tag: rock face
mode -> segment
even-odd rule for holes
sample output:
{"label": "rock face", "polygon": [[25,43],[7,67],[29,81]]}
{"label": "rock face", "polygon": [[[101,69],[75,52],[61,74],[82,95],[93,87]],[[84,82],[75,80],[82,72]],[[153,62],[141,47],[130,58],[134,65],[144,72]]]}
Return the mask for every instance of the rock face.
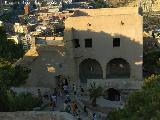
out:
{"label": "rock face", "polygon": [[0,115],[0,120],[74,120],[73,116],[70,115],[70,114],[63,112],[51,112],[53,111],[47,112],[49,111],[43,112],[37,112],[31,111],[29,112],[1,112]]}

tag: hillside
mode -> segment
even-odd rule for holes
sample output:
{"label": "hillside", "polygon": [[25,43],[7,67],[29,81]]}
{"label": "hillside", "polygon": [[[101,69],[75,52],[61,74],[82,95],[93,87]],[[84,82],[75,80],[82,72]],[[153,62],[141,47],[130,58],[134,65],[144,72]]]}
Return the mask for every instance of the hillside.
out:
{"label": "hillside", "polygon": [[[137,2],[140,1],[140,0],[107,0],[107,1],[110,5],[111,3],[113,7],[134,7],[138,6],[139,3]],[[160,11],[160,0],[141,0],[142,1],[142,3],[141,1],[144,12],[153,11]]]}
{"label": "hillside", "polygon": [[[142,5],[144,12],[155,11],[160,11],[160,0],[142,0]],[[138,1],[140,0],[132,0],[134,1],[130,2],[127,4],[125,5],[130,7],[137,6],[138,5]]]}

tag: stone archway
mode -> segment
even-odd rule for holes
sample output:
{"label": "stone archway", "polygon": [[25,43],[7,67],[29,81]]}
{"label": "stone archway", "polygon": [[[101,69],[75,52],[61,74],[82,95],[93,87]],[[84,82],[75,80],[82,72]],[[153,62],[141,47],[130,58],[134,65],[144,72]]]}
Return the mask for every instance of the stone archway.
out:
{"label": "stone archway", "polygon": [[105,97],[104,95],[105,99],[113,101],[120,101],[120,91],[117,90],[113,88],[109,88],[109,89],[105,91]]}
{"label": "stone archway", "polygon": [[131,72],[130,67],[130,66],[128,62],[125,60],[121,58],[115,58],[110,61],[109,62],[106,67],[106,78],[129,78],[130,76],[130,70]]}
{"label": "stone archway", "polygon": [[102,79],[103,77],[103,72],[100,64],[97,60],[88,58],[88,59],[83,60],[79,65],[79,77],[81,81],[81,83],[87,83],[87,79]]}

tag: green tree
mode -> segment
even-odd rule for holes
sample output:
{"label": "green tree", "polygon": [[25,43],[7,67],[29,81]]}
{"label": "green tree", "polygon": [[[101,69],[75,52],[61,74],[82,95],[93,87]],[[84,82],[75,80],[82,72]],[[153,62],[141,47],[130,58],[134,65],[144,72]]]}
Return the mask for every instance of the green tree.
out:
{"label": "green tree", "polygon": [[29,74],[31,71],[30,69],[22,66],[17,66],[14,68],[14,72],[13,81],[15,82],[12,82],[12,86],[18,86],[24,84],[25,84],[25,80],[27,79]]}
{"label": "green tree", "polygon": [[[28,77],[28,75],[30,71],[30,69],[20,66],[13,67],[12,64],[18,59],[23,56],[24,52],[21,45],[19,43],[18,45],[16,44],[12,41],[7,39],[7,36],[4,28],[2,27],[0,27],[0,112],[5,111],[24,110],[31,110],[32,107],[39,105],[36,101],[38,101],[38,99],[30,96],[31,95],[24,96],[23,98],[23,95],[21,96],[16,95],[16,96],[13,94],[9,94],[10,88],[12,86],[18,86],[25,83],[25,81]],[[28,106],[27,108],[27,104],[29,104]],[[15,109],[13,108],[11,107],[15,107]],[[24,101],[27,100],[28,102]],[[25,105],[25,109],[24,107]],[[24,99],[21,99],[22,98]],[[23,103],[25,104],[22,104]]]}
{"label": "green tree", "polygon": [[152,76],[146,79],[145,78],[144,84],[141,90],[136,90],[138,91],[134,92],[130,95],[129,96],[127,104],[125,105],[123,109],[120,109],[116,110],[116,109],[112,111],[108,114],[107,120],[128,120],[129,117],[129,120],[159,120],[160,118],[160,82],[160,75],[152,75]]}
{"label": "green tree", "polygon": [[6,85],[8,88],[12,86],[19,86],[26,83],[25,82],[25,81],[28,77],[29,72],[30,74],[30,69],[29,69],[25,67],[20,66],[12,67],[11,65],[6,67],[5,67],[1,70],[0,71],[0,77],[1,75],[0,81],[2,81],[2,83]]}
{"label": "green tree", "polygon": [[14,92],[10,91],[8,91],[9,105],[9,111],[29,111],[33,109],[35,107],[40,107],[42,103],[41,99],[39,97],[35,97],[28,93],[27,94],[23,93],[19,94],[15,94]]}
{"label": "green tree", "polygon": [[159,71],[160,63],[160,52],[158,51],[154,51],[146,54],[144,54],[143,60],[144,64],[143,65],[145,70],[149,71],[153,74],[154,72],[154,74],[158,74],[160,70]]}
{"label": "green tree", "polygon": [[7,37],[5,30],[3,27],[0,27],[0,51],[1,55],[0,53],[0,58],[4,58],[8,60],[8,61],[12,61],[13,62],[14,60],[19,58],[23,56],[24,54],[24,50],[22,49],[22,45],[20,44],[15,44],[14,41],[8,40]]}
{"label": "green tree", "polygon": [[93,6],[93,8],[104,8],[109,7],[105,1],[101,0],[96,0],[94,1],[89,3],[90,6]]}
{"label": "green tree", "polygon": [[9,105],[8,107],[9,103],[7,93],[7,88],[6,87],[2,82],[1,80],[0,82],[0,112],[5,112],[9,110]]}
{"label": "green tree", "polygon": [[98,86],[96,86],[96,82],[95,84],[94,82],[90,84],[89,93],[90,99],[93,106],[96,106],[96,101],[98,97],[102,96],[102,89],[103,91],[102,87]]}

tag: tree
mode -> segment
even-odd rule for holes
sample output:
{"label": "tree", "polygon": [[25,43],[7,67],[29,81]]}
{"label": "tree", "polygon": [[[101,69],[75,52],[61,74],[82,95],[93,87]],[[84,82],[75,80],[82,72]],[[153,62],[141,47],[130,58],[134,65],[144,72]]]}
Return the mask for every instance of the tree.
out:
{"label": "tree", "polygon": [[93,6],[93,8],[104,8],[109,7],[105,1],[101,0],[96,0],[92,2],[91,1],[90,6]]}
{"label": "tree", "polygon": [[0,81],[0,112],[5,112],[9,110],[8,101],[7,90],[6,86],[1,82],[3,81]]}
{"label": "tree", "polygon": [[24,50],[22,49],[22,45],[20,44],[15,44],[15,42],[7,39],[7,36],[4,28],[2,27],[0,27],[0,51],[1,55],[0,53],[0,58],[3,58],[9,61],[13,62],[15,58],[16,59],[17,59],[23,56],[24,54]]}
{"label": "tree", "polygon": [[158,74],[159,73],[160,61],[160,52],[158,51],[155,51],[151,52],[146,54],[145,53],[143,58],[144,64],[145,65],[143,65],[145,70],[152,72],[150,73]]}
{"label": "tree", "polygon": [[2,81],[2,82],[6,87],[10,88],[12,86],[19,86],[26,83],[25,82],[25,81],[28,77],[29,72],[30,74],[30,69],[29,69],[25,67],[19,66],[13,67],[10,65],[3,67],[3,69],[0,69],[0,74],[1,78],[0,76],[0,81]]}
{"label": "tree", "polygon": [[95,84],[94,82],[90,84],[89,93],[90,98],[92,105],[92,106],[96,106],[96,102],[97,98],[101,96],[102,94],[102,87],[98,86],[96,86],[96,82]]}
{"label": "tree", "polygon": [[128,120],[128,118],[131,120],[159,120],[160,118],[160,82],[160,75],[153,75],[148,78],[144,80],[144,84],[141,90],[138,90],[134,92],[130,95],[129,96],[127,104],[125,105],[123,109],[119,109],[117,110],[115,109],[108,114],[107,120]]}
{"label": "tree", "polygon": [[[30,69],[20,66],[13,67],[12,64],[16,60],[23,56],[24,52],[21,45],[17,44],[19,45],[16,44],[12,41],[7,39],[7,36],[4,28],[2,27],[0,27],[0,112],[4,112],[12,110],[14,110],[11,108],[15,105],[12,103],[16,103],[18,104],[15,109],[16,110],[21,110],[22,107],[25,106],[24,110],[29,110],[33,107],[39,105],[36,101],[37,101],[37,98],[35,99],[29,96],[24,96],[24,98],[22,101],[20,96],[15,97],[18,99],[12,101],[11,98],[14,98],[14,95],[8,95],[9,90],[10,92],[10,87],[13,86],[18,86],[25,83],[25,79],[27,79],[30,71]],[[31,102],[20,104],[22,106],[19,106],[19,103],[16,101],[21,101],[21,103],[25,102],[26,99]],[[29,103],[34,103],[29,105],[31,107],[27,108],[25,105]]]}

